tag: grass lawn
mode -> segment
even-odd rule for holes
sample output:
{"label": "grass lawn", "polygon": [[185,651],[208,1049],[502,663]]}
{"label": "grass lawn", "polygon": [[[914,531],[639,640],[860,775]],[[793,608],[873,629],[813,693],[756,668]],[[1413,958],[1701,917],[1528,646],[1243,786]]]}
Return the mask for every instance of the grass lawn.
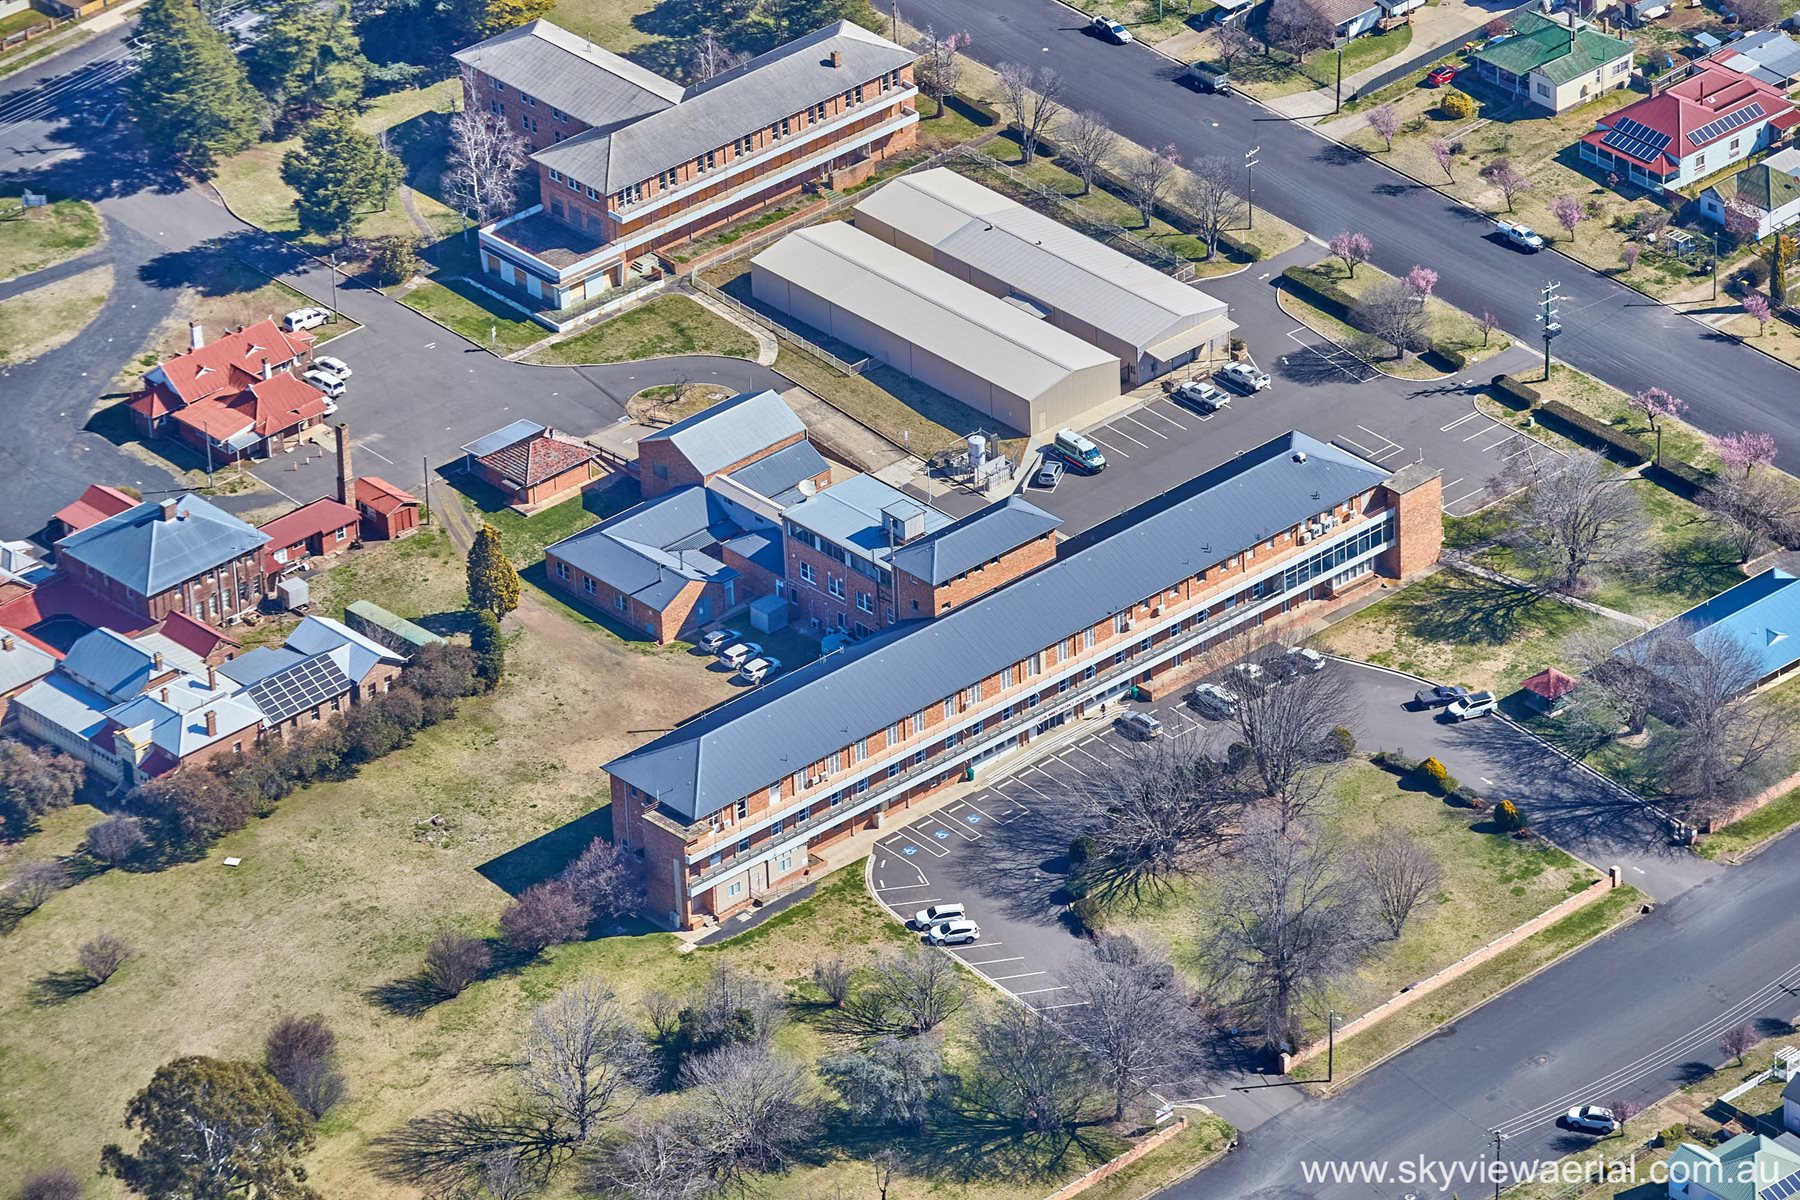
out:
{"label": "grass lawn", "polygon": [[40,208],[22,209],[18,192],[0,193],[0,281],[22,276],[76,256],[100,242],[103,230],[98,212],[91,204],[76,200],[59,200]]}
{"label": "grass lawn", "polygon": [[1795,789],[1748,815],[1705,836],[1696,849],[1702,856],[1712,859],[1736,857],[1788,831],[1800,822],[1800,789]]}
{"label": "grass lawn", "polygon": [[[1498,329],[1485,336],[1477,319],[1433,296],[1427,300],[1428,323],[1425,335],[1435,350],[1461,352],[1469,367],[1508,348],[1512,342]],[[1377,358],[1381,370],[1404,378],[1436,379],[1447,372],[1417,356],[1398,360],[1388,355],[1389,346],[1326,313],[1293,292],[1283,293],[1281,304],[1304,317],[1309,324],[1318,319],[1317,331]],[[1326,259],[1302,270],[1327,287],[1335,286],[1359,300],[1377,287],[1394,278],[1365,263],[1353,277],[1346,276],[1335,260]]]}
{"label": "grass lawn", "polygon": [[[1268,55],[1252,54],[1238,60],[1230,70],[1232,86],[1257,99],[1267,100],[1333,86],[1337,77],[1337,55],[1332,52],[1317,52],[1309,59],[1297,62],[1279,51]],[[1344,47],[1342,71],[1345,78],[1403,52],[1410,46],[1413,32],[1411,26],[1401,25],[1385,33],[1355,38]],[[1197,60],[1217,64],[1204,49]]]}
{"label": "grass lawn", "polygon": [[31,290],[0,302],[0,366],[14,365],[32,360],[75,339],[94,320],[111,294],[114,281],[113,268],[106,264]]}
{"label": "grass lawn", "polygon": [[1136,40],[1153,45],[1163,41],[1188,28],[1201,28],[1213,6],[1209,0],[1084,0],[1077,0],[1074,6],[1091,16],[1108,16],[1126,25]]}
{"label": "grass lawn", "polygon": [[[294,207],[295,193],[280,179],[281,158],[300,143],[297,136],[285,141],[260,143],[221,163],[213,182],[237,216],[270,232],[286,235],[311,248],[326,248],[329,242],[313,237],[300,237]],[[356,122],[369,133],[393,129],[427,114],[447,112],[460,94],[460,81],[453,77],[423,89],[409,89],[374,98]],[[396,192],[383,210],[362,215],[353,233],[358,236],[419,235]],[[440,237],[448,237],[465,227],[462,217],[427,194],[415,192],[415,201],[421,214]]]}
{"label": "grass lawn", "polygon": [[557,24],[613,52],[623,54],[655,40],[655,36],[638,28],[634,23],[635,19],[657,8],[657,0],[558,0],[553,17]]}
{"label": "grass lawn", "polygon": [[[1633,916],[1646,898],[1634,888],[1625,886],[1608,893],[1370,1027],[1336,1044],[1334,1090],[1343,1087],[1359,1072],[1489,1000],[1562,955],[1576,949],[1618,927]],[[1325,1062],[1315,1058],[1297,1069],[1301,1079],[1323,1079]],[[1640,1119],[1640,1129],[1652,1127]]]}
{"label": "grass lawn", "polygon": [[815,357],[785,342],[781,343],[774,369],[894,443],[923,458],[962,439],[969,431],[994,428],[993,419],[891,368],[874,367],[860,376],[846,376]]}
{"label": "grass lawn", "polygon": [[465,280],[453,279],[446,282],[426,281],[406,293],[400,302],[478,345],[504,355],[521,350],[550,335],[549,330]]}
{"label": "grass lawn", "polygon": [[[1398,941],[1387,945],[1329,997],[1335,1010],[1353,1018],[1589,885],[1598,875],[1557,848],[1518,842],[1503,834],[1475,832],[1470,826],[1481,819],[1469,810],[1449,807],[1440,797],[1400,787],[1394,775],[1356,759],[1338,781],[1335,806],[1324,824],[1334,835],[1353,839],[1373,830],[1401,829],[1416,838],[1443,870],[1443,884],[1429,905],[1416,915]],[[1204,930],[1218,919],[1211,914],[1212,891],[1202,874],[1168,894],[1108,920],[1108,929],[1149,934],[1171,946],[1176,964],[1197,969],[1196,951]],[[1322,1013],[1317,1032],[1323,1036]]]}
{"label": "grass lawn", "polygon": [[[439,524],[430,524],[409,537],[391,542],[372,542],[337,559],[328,570],[309,575],[312,611],[339,619],[350,601],[366,599],[404,618],[420,622],[441,633],[459,626],[467,600],[463,579],[463,560]],[[279,644],[298,619],[279,619],[233,631],[247,645]],[[436,492],[439,504],[444,499],[442,486]]]}
{"label": "grass lawn", "polygon": [[0,37],[9,36],[24,30],[48,24],[50,19],[47,14],[34,8],[28,8],[0,19]]}
{"label": "grass lawn", "polygon": [[595,488],[529,516],[524,516],[500,503],[496,494],[460,494],[461,502],[476,522],[491,524],[500,534],[508,557],[519,569],[542,560],[545,547],[581,531],[635,502],[636,488]]}
{"label": "grass lawn", "polygon": [[755,337],[684,295],[664,295],[535,352],[528,360],[535,363],[573,365],[610,363],[686,354],[708,354],[753,359],[758,351]]}
{"label": "grass lawn", "polygon": [[[1554,363],[1548,384],[1541,379],[1541,368],[1526,379],[1545,399],[1561,401],[1590,416],[1638,436],[1654,449],[1656,439],[1643,415],[1631,410],[1629,397],[1623,392],[1570,367]],[[1708,447],[1703,433],[1678,420],[1662,420],[1662,457],[1709,470],[1717,469],[1718,460]]]}
{"label": "grass lawn", "polygon": [[1549,598],[1444,568],[1404,588],[1322,632],[1317,648],[1443,682],[1510,694],[1520,681],[1552,665],[1573,671],[1567,644],[1573,636],[1599,626],[1622,641],[1631,634],[1630,627]]}

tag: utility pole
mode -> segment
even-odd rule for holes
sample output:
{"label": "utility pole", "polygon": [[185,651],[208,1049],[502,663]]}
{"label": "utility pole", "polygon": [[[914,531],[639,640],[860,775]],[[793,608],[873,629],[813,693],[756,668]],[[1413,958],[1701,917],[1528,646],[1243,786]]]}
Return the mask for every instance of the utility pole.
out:
{"label": "utility pole", "polygon": [[1335,1029],[1338,1018],[1334,1010],[1329,1010],[1328,1015],[1328,1049],[1327,1082],[1331,1082],[1334,1074]]}
{"label": "utility pole", "polygon": [[334,249],[330,258],[332,296],[332,311],[330,319],[333,324],[338,320],[337,284],[337,272],[336,253]]}
{"label": "utility pole", "polygon": [[[1336,78],[1334,102],[1334,114],[1341,111],[1342,71],[1343,50],[1341,46],[1336,48]],[[1410,9],[1408,14],[1410,22]]]}
{"label": "utility pole", "polygon": [[1717,237],[1717,233],[1709,232],[1708,235],[1711,241],[1712,254],[1711,261],[1712,299],[1715,303],[1718,298],[1718,265],[1719,257]]}
{"label": "utility pole", "polygon": [[890,40],[897,40],[898,35],[897,31],[898,21],[898,0],[894,0],[891,6],[890,25]]}
{"label": "utility pole", "polygon": [[1542,290],[1539,315],[1537,319],[1541,326],[1544,345],[1544,381],[1548,383],[1551,373],[1551,351],[1552,341],[1563,330],[1558,319],[1559,313],[1555,306],[1556,301],[1567,298],[1557,294],[1555,289],[1561,285],[1556,282],[1548,282]]}
{"label": "utility pole", "polygon": [[423,524],[427,526],[431,525],[431,504],[429,488],[430,484],[429,456],[423,456],[422,460]]}
{"label": "utility pole", "polygon": [[1255,208],[1254,203],[1253,168],[1259,161],[1256,157],[1260,150],[1260,145],[1245,152],[1244,158],[1246,171],[1248,215],[1246,229],[1253,229]]}
{"label": "utility pole", "polygon": [[1497,1129],[1489,1130],[1489,1136],[1493,1142],[1494,1163],[1493,1176],[1495,1200],[1500,1200],[1502,1172],[1499,1167],[1501,1146],[1508,1136]]}

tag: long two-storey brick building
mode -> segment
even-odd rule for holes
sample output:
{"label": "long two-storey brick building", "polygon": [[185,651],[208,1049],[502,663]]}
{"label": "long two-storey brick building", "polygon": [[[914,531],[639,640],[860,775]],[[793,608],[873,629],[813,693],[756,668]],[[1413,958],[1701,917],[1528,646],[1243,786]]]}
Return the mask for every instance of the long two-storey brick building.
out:
{"label": "long two-storey brick building", "polygon": [[1405,578],[1436,561],[1441,545],[1441,485],[1437,473],[1417,464],[1394,472],[1295,431],[1266,443],[1060,547],[1053,562],[927,621],[913,621],[800,669],[699,717],[608,764],[618,838],[644,860],[649,915],[674,927],[691,927],[721,918],[801,878],[822,848],[881,823],[885,817],[1127,689],[1193,666],[1195,654],[1255,625],[1312,618],[1376,577]]}
{"label": "long two-storey brick building", "polygon": [[469,110],[498,113],[533,147],[539,203],[482,228],[479,234],[483,269],[556,310],[579,306],[654,270],[653,253],[729,222],[822,180],[846,187],[886,156],[913,145],[918,120],[911,51],[849,22],[838,22],[685,89],[540,18],[459,52]]}

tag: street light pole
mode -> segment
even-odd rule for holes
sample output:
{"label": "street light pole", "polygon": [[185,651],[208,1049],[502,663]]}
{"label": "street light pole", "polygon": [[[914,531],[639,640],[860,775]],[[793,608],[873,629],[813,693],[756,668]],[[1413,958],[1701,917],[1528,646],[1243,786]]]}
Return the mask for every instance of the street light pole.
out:
{"label": "street light pole", "polygon": [[1336,48],[1336,78],[1334,102],[1334,114],[1341,111],[1342,67],[1343,50],[1341,46]]}
{"label": "street light pole", "polygon": [[1712,251],[1711,268],[1712,290],[1712,299],[1715,303],[1718,298],[1718,269],[1719,255],[1716,233],[1709,232],[1708,235],[1711,241]]}
{"label": "street light pole", "polygon": [[1260,150],[1259,146],[1246,151],[1244,158],[1246,171],[1248,215],[1246,229],[1253,229],[1255,209],[1254,200],[1253,169],[1258,163],[1256,156]]}
{"label": "street light pole", "polygon": [[1495,1193],[1495,1200],[1500,1200],[1502,1171],[1499,1166],[1501,1145],[1508,1137],[1498,1129],[1489,1130],[1489,1137],[1493,1140],[1494,1154],[1493,1178]]}

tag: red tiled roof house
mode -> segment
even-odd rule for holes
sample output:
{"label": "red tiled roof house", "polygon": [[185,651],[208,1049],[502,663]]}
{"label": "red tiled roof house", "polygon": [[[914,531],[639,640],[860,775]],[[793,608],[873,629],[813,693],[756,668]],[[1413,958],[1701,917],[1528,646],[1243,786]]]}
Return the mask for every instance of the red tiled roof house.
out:
{"label": "red tiled roof house", "polygon": [[520,420],[463,447],[471,474],[503,494],[508,504],[520,508],[543,506],[581,488],[595,476],[598,451],[585,442],[527,420]]}
{"label": "red tiled roof house", "polygon": [[1579,148],[1581,159],[1642,187],[1673,189],[1715,173],[1769,146],[1800,120],[1793,102],[1776,87],[1721,65],[1709,63],[1676,84],[1598,119],[1597,127],[1582,138]]}
{"label": "red tiled roof house", "polygon": [[216,463],[268,455],[276,444],[324,420],[336,407],[321,391],[294,373],[304,368],[315,339],[305,331],[283,332],[272,320],[264,320],[205,344],[200,326],[190,325],[190,349],[153,367],[145,376],[143,388],[128,402],[136,426],[146,437],[171,436]]}

